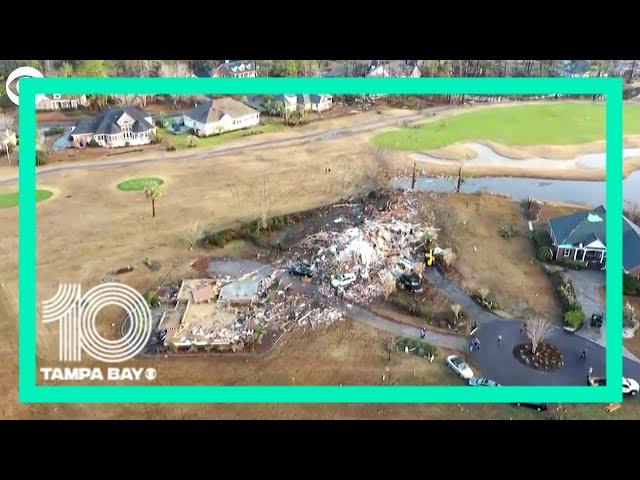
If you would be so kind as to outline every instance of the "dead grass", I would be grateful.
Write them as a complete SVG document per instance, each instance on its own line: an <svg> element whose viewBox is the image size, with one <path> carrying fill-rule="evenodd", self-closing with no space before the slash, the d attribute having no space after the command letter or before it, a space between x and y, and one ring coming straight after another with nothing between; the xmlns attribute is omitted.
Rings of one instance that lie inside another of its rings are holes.
<svg viewBox="0 0 640 480"><path fill-rule="evenodd" d="M453 247L457 255L455 266L463 286L470 294L481 288L487 288L497 301L500 309L512 315L519 315L529 308L546 315L553 316L559 313L554 297L550 281L534 258L533 246L527 236L527 226L518 203L509 198L485 194L447 194L427 200L432 202L445 200L453 213L452 227L440 236L439 243L442 247ZM509 240L501 238L497 230L504 224L513 224L519 227L521 235Z"/></svg>

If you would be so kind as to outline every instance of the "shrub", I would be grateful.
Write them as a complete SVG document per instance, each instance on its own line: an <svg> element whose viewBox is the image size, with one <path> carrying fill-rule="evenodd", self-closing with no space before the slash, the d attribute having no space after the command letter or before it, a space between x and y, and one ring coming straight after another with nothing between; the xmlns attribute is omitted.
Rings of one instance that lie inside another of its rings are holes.
<svg viewBox="0 0 640 480"><path fill-rule="evenodd" d="M100 144L93 138L89 141L88 145L89 147L94 148L100 147Z"/></svg>
<svg viewBox="0 0 640 480"><path fill-rule="evenodd" d="M162 142L163 138L159 133L154 134L151 139L151 144L159 144Z"/></svg>
<svg viewBox="0 0 640 480"><path fill-rule="evenodd" d="M552 251L551 250L549 246L540 245L537 249L536 257L542 262L546 262L550 261L553 257Z"/></svg>
<svg viewBox="0 0 640 480"><path fill-rule="evenodd" d="M576 329L580 328L584 322L585 316L584 312L581 306L578 305L571 310L567 311L564 315L564 321L566 326Z"/></svg>
<svg viewBox="0 0 640 480"><path fill-rule="evenodd" d="M158 306L159 304L159 300L156 292L152 290L150 290L145 293L144 298L147 303L150 307Z"/></svg>
<svg viewBox="0 0 640 480"><path fill-rule="evenodd" d="M494 310L497 308L497 304L495 300L491 295L488 289L484 288L480 288L478 291L473 294L473 299L480 305L485 308L489 310Z"/></svg>
<svg viewBox="0 0 640 480"><path fill-rule="evenodd" d="M624 295L640 295L640 280L633 276L627 274L623 274L623 291Z"/></svg>
<svg viewBox="0 0 640 480"><path fill-rule="evenodd" d="M581 270L585 268L586 268L586 263L582 261L579 261L567 258L568 259L563 258L560 262L560 263L569 268L573 270Z"/></svg>
<svg viewBox="0 0 640 480"><path fill-rule="evenodd" d="M192 135L189 135L187 138L187 147L190 148L197 147L198 143L198 141L196 137Z"/></svg>
<svg viewBox="0 0 640 480"><path fill-rule="evenodd" d="M401 338L396 341L395 345L398 351L405 351L405 348L408 348L409 352L413 354L424 358L428 358L432 356L435 356L437 351L436 347L428 343L418 339L408 338Z"/></svg>
<svg viewBox="0 0 640 480"><path fill-rule="evenodd" d="M498 233L501 237L505 239L510 239L520 235L520 230L516 225L512 224L505 224L499 227Z"/></svg>
<svg viewBox="0 0 640 480"><path fill-rule="evenodd" d="M632 328L634 323L635 315L635 310L633 306L629 302L625 302L623 310L623 326L628 328Z"/></svg>
<svg viewBox="0 0 640 480"><path fill-rule="evenodd" d="M541 246L551 246L550 238L549 234L547 230L534 230L531 235L531 239L535 247L538 248Z"/></svg>
<svg viewBox="0 0 640 480"><path fill-rule="evenodd" d="M46 131L44 133L45 137L47 137L64 133L65 131L64 127L56 126L57 127L52 127Z"/></svg>
<svg viewBox="0 0 640 480"><path fill-rule="evenodd" d="M48 155L46 151L42 150L36 150L35 155L35 162L36 166L41 166L46 164L48 160Z"/></svg>
<svg viewBox="0 0 640 480"><path fill-rule="evenodd" d="M238 232L231 229L223 230L211 233L205 236L204 240L204 244L208 246L217 247L223 247L229 242L240 238Z"/></svg>
<svg viewBox="0 0 640 480"><path fill-rule="evenodd" d="M167 151L176 151L177 149L177 147L175 145L171 144L169 144L166 148Z"/></svg>

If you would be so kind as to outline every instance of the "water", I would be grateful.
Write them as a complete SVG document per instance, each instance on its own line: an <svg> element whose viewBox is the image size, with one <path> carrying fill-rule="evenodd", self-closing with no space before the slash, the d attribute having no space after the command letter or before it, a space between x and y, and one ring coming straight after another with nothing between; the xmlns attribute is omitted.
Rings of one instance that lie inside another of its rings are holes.
<svg viewBox="0 0 640 480"><path fill-rule="evenodd" d="M606 195L605 182L599 181L553 180L519 177L477 177L466 179L461 188L461 192L468 193L483 192L501 194L510 196L516 200L532 197L542 201L551 201L594 206L606 203ZM448 192L454 192L457 179L444 177L442 178L419 178L416 183L416 188L421 191ZM636 171L627 177L623 183L623 196L625 203L631 203L640 204L640 171ZM411 186L411 178L396 178L391 181L392 186L405 189Z"/></svg>

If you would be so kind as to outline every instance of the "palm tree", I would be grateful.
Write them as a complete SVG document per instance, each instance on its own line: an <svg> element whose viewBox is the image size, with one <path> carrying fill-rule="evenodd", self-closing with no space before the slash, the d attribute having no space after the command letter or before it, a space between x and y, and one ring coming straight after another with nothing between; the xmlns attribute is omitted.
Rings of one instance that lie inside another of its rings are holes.
<svg viewBox="0 0 640 480"><path fill-rule="evenodd" d="M158 184L154 182L150 182L145 186L144 191L146 198L151 200L152 208L152 217L155 218L155 201L159 199L164 195Z"/></svg>

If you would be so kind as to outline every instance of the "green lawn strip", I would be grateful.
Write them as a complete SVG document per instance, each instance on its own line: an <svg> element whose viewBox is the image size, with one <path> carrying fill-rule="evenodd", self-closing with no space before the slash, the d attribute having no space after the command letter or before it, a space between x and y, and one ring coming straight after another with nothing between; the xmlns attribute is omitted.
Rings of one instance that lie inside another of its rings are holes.
<svg viewBox="0 0 640 480"><path fill-rule="evenodd" d="M143 190L150 183L156 183L157 185L161 185L165 182L161 179L156 177L148 177L144 178L140 178L130 179L123 182L117 185L117 188L123 191L136 191Z"/></svg>
<svg viewBox="0 0 640 480"><path fill-rule="evenodd" d="M207 137L197 137L197 147L211 147L227 141L253 135L275 132L281 130L286 126L282 123L276 122L269 122L241 130L237 130ZM169 130L162 128L157 128L161 136L166 139L179 150L188 148L188 133L184 133L177 135L173 134Z"/></svg>
<svg viewBox="0 0 640 480"><path fill-rule="evenodd" d="M374 137L371 141L377 146L391 149L411 151L440 148L457 142L485 140L507 145L573 145L605 138L605 103L577 102L563 102L491 108L473 111L434 121L385 132ZM625 135L640 134L640 104L625 104L623 110Z"/></svg>
<svg viewBox="0 0 640 480"><path fill-rule="evenodd" d="M19 196L18 192L12 192L8 193L0 194L0 208L8 208L13 207L18 205ZM36 202L40 202L49 198L54 194L50 190L36 189Z"/></svg>

